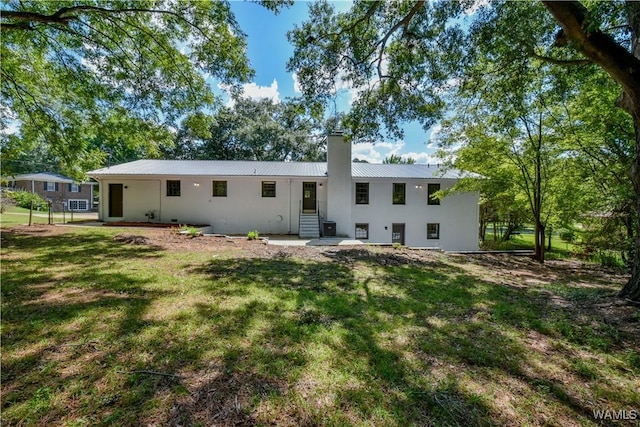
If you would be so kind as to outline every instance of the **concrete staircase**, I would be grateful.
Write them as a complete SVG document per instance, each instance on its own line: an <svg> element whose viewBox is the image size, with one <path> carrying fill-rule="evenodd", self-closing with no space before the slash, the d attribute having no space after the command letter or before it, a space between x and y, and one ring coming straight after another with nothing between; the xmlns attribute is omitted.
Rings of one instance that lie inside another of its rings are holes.
<svg viewBox="0 0 640 427"><path fill-rule="evenodd" d="M319 218L317 213L300 213L299 224L299 238L320 238Z"/></svg>

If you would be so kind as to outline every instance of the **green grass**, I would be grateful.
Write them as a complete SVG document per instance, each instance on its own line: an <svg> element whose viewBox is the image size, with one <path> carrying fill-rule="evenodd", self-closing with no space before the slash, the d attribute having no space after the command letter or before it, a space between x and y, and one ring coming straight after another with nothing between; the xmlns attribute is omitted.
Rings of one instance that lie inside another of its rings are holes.
<svg viewBox="0 0 640 427"><path fill-rule="evenodd" d="M2 425L209 425L213 424L302 425L533 425L598 424L592 417L592 409L638 409L640 378L637 334L632 335L596 311L579 312L556 303L556 297L592 300L613 295L616 285L595 281L584 287L565 281L538 287L505 285L491 267L435 253L421 262L396 262L403 250L361 249L331 250L308 261L285 252L250 258L241 247L224 250L168 250L153 246L122 243L112 238L123 230L97 228L72 230L62 235L2 233Z"/></svg>
<svg viewBox="0 0 640 427"><path fill-rule="evenodd" d="M29 209L13 206L6 209L0 216L0 227L8 227L16 225L25 225L29 223ZM48 217L49 213L45 211L40 211L34 210L32 216L32 224L48 224ZM53 223L61 223L71 221L72 217L70 212L54 212L52 215L53 219ZM97 214L94 213L74 212L73 216L73 220L80 220L88 218L92 218L97 219Z"/></svg>

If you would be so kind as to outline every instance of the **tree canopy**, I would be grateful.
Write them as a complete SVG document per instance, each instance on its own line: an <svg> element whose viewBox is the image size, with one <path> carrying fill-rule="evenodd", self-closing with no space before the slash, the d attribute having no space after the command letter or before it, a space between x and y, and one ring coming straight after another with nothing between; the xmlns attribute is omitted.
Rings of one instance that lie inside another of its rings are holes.
<svg viewBox="0 0 640 427"><path fill-rule="evenodd" d="M237 97L233 107L223 107L212 114L197 113L185 119L177 135L175 145L164 149L163 156L168 158L187 159L252 160L288 161L323 161L325 156L322 140L321 124L307 115L303 106L294 99L275 104L268 99L256 100Z"/></svg>
<svg viewBox="0 0 640 427"><path fill-rule="evenodd" d="M582 158L608 150L580 144L584 139L569 138L570 130L559 125L560 116L577 127L576 112L571 118L561 109L581 94L581 84L589 73L601 70L622 90L617 102L631 117L635 130L632 162L624 164L629 170L634 190L631 194L622 190L635 213L629 239L635 243L632 277L620 295L640 301L640 231L637 220L640 207L640 4L636 2L575 2L531 1L521 2L497 1L484 4L479 2L376 2L355 1L349 11L337 13L327 2L317 2L310 9L310 19L288 34L296 49L288 65L297 74L307 102L323 105L345 81L358 96L342 123L353 138L376 137L384 131L402 137L401 123L416 119L426 129L445 117L453 106L459 111L458 119L482 129L483 137L491 139L488 148L505 147L504 154L510 154L517 171L529 185L528 198L536 228L543 228L544 186L562 170L550 167L554 155L560 155L563 161L571 158L571 150ZM630 130L627 126L607 142L628 140ZM485 150L485 162L491 164L489 151Z"/></svg>
<svg viewBox="0 0 640 427"><path fill-rule="evenodd" d="M207 78L213 78L232 86L247 81L254 74L247 61L245 36L235 20L227 1L205 2L179 2L164 0L136 1L51 1L7 1L1 5L1 99L0 123L4 129L17 121L21 139L31 144L37 141L50 147L51 153L60 159L66 172L76 176L105 158L105 152L91 145L92 141L121 141L130 146L150 143L152 151L172 138L170 131L185 115L216 104ZM277 10L285 1L265 2L267 7ZM2 148L9 144L8 138L3 137Z"/></svg>

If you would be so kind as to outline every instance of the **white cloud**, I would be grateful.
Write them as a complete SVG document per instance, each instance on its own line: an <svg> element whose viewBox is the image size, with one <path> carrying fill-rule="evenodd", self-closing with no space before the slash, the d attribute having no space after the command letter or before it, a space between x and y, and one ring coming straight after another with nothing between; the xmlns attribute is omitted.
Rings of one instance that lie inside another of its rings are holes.
<svg viewBox="0 0 640 427"><path fill-rule="evenodd" d="M278 88L278 83L275 77L270 86L260 86L253 82L249 83L243 85L243 97L250 98L255 100L262 99L271 99L272 103L276 104L280 103L280 100Z"/></svg>
<svg viewBox="0 0 640 427"><path fill-rule="evenodd" d="M293 88L295 93L302 93L301 87L299 82L297 73L294 72L292 75L293 83Z"/></svg>
<svg viewBox="0 0 640 427"><path fill-rule="evenodd" d="M12 120L7 126L7 127L0 129L0 134L5 135L11 135L16 134L19 132L20 128L20 123L14 120Z"/></svg>
<svg viewBox="0 0 640 427"><path fill-rule="evenodd" d="M419 164L429 164L433 165L442 163L442 159L436 157L433 153L421 152L410 152L402 155L401 158L412 158Z"/></svg>
<svg viewBox="0 0 640 427"><path fill-rule="evenodd" d="M270 86L260 86L254 82L242 84L242 97L255 100L266 99L270 99L273 104L277 104L281 101L279 93L277 79L274 79ZM219 82L218 87L228 93L230 92L228 86L220 83ZM230 97L226 104L228 107L232 108L235 103L233 99Z"/></svg>
<svg viewBox="0 0 640 427"><path fill-rule="evenodd" d="M382 163L384 159L393 155L399 156L404 159L413 158L417 163L426 164L434 164L443 162L432 153L424 152L402 152L406 144L402 140L394 142L387 141L376 143L362 143L354 144L352 151L352 158L361 160L365 160L371 163Z"/></svg>
<svg viewBox="0 0 640 427"><path fill-rule="evenodd" d="M442 125L438 123L431 128L431 132L429 137L429 141L427 144L427 148L433 149L437 148L439 141L439 135L442 131Z"/></svg>
<svg viewBox="0 0 640 427"><path fill-rule="evenodd" d="M443 95L448 93L459 86L462 82L463 81L459 78L449 78L445 83L438 87L435 87L433 91L437 95Z"/></svg>

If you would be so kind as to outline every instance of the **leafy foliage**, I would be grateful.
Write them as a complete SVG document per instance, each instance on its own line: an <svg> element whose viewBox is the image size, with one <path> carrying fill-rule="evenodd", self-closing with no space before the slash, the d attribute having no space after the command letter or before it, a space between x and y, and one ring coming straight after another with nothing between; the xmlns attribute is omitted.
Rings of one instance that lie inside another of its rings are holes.
<svg viewBox="0 0 640 427"><path fill-rule="evenodd" d="M294 54L287 65L289 69L296 72L306 100L317 109L321 108L342 88L349 84L358 95L343 122L352 138L376 138L385 130L398 137L403 136L399 124L404 121L417 120L427 129L440 117L444 106L440 87L457 75L458 64L462 61L462 52L459 47L461 32L459 25L450 23L449 19L464 9L465 2L376 2L356 1L348 12L337 13L328 2L316 2L309 7L310 19L289 33L289 39L295 47Z"/></svg>
<svg viewBox="0 0 640 427"><path fill-rule="evenodd" d="M238 97L233 107L222 107L212 115L197 113L186 118L177 134L175 146L164 149L164 156L169 158L186 159L251 160L288 161L316 161L323 160L325 155L323 143L319 131L319 123L306 115L304 107L294 100L273 104L269 99L255 100Z"/></svg>
<svg viewBox="0 0 640 427"><path fill-rule="evenodd" d="M410 157L404 158L400 156L395 154L391 154L390 156L385 158L382 163L385 164L415 164L416 160Z"/></svg>
<svg viewBox="0 0 640 427"><path fill-rule="evenodd" d="M37 194L25 191L8 191L7 196L13 200L17 206L24 208L29 208L33 207L35 209L46 211L48 210L48 205L47 201Z"/></svg>
<svg viewBox="0 0 640 427"><path fill-rule="evenodd" d="M248 66L244 36L230 11L228 2L117 1L9 1L2 4L1 87L0 98L4 106L1 119L3 128L16 119L20 126L20 140L49 145L52 154L61 161L67 174L78 177L86 167L91 167L104 160L101 144L131 147L146 146L152 151L171 138L167 126L174 125L185 114L214 104L215 99L205 78L210 76L230 85L248 80L253 72ZM280 2L270 5L277 10Z"/></svg>

